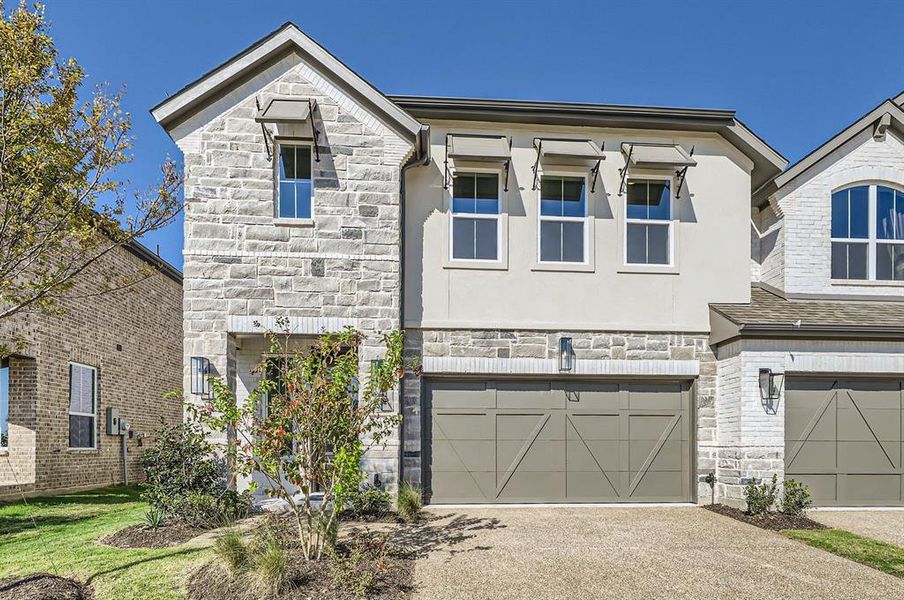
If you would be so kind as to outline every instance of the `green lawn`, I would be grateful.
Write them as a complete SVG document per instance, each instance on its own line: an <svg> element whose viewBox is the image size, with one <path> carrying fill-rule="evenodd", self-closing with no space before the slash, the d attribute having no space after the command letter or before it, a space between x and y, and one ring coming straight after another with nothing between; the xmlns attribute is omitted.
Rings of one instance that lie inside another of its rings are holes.
<svg viewBox="0 0 904 600"><path fill-rule="evenodd" d="M832 553L869 566L900 578L904 578L904 548L836 529L826 529L822 530L786 530L781 532L785 535Z"/></svg>
<svg viewBox="0 0 904 600"><path fill-rule="evenodd" d="M148 506L139 499L138 489L134 487L115 487L69 495L28 500L27 506L21 502L0 505L0 578L44 572L76 578L94 584L98 600L134 598L169 600L184 597L185 574L195 565L209 559L209 550L205 547L186 546L161 549L117 549L97 543L98 539L131 524L141 523Z"/></svg>

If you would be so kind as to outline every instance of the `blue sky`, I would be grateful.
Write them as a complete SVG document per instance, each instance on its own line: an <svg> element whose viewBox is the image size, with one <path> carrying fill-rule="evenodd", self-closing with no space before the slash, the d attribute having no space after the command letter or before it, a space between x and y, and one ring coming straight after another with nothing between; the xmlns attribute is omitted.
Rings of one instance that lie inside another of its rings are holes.
<svg viewBox="0 0 904 600"><path fill-rule="evenodd" d="M168 155L181 158L177 148L147 113L152 106L290 19L385 93L482 97L723 108L737 109L739 118L793 162L876 105L904 89L904 64L901 37L893 29L904 17L903 1L738 2L614 1L370 1L204 1L46 0L46 14L62 57L75 57L89 73L89 84L126 85L125 107L134 116L135 160L122 171L137 186L146 187L157 177L159 163ZM143 240L181 269L182 221Z"/></svg>

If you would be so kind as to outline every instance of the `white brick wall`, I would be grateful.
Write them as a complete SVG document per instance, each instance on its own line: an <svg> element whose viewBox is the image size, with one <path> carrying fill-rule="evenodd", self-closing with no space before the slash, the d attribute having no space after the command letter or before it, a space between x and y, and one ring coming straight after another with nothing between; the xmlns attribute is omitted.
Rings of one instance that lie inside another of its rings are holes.
<svg viewBox="0 0 904 600"><path fill-rule="evenodd" d="M904 142L890 128L883 141L874 140L871 127L867 129L821 161L810 174L791 184L771 201L782 217L776 242L770 252L766 253L763 242L761 280L781 288L789 293L904 296L904 287L897 285L856 283L855 285L832 283L830 262L831 193L838 188L862 182L891 184L898 187L904 186Z"/></svg>

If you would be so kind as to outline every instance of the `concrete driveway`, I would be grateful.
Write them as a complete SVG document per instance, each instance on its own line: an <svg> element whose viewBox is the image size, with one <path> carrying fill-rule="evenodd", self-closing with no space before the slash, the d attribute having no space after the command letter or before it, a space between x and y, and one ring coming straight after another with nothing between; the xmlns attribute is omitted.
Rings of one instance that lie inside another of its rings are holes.
<svg viewBox="0 0 904 600"><path fill-rule="evenodd" d="M904 581L772 533L693 507L537 507L460 509L436 507L429 510L435 519L412 532L424 557L415 564L416 599L525 599L666 598L670 599L729 598L759 599L818 598L884 599L904 597Z"/></svg>
<svg viewBox="0 0 904 600"><path fill-rule="evenodd" d="M844 530L867 537L887 542L904 548L904 509L896 510L845 510L841 511L829 510L819 510L808 513L809 517L830 527Z"/></svg>

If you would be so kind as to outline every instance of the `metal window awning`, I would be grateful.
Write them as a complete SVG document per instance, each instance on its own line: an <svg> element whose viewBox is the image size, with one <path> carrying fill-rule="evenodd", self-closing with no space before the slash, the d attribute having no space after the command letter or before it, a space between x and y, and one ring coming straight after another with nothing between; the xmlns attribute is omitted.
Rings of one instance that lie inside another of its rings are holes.
<svg viewBox="0 0 904 600"><path fill-rule="evenodd" d="M256 103L258 111L254 120L260 124L265 138L265 145L268 155L268 160L272 158L269 142L273 141L273 135L267 128L267 124L280 125L302 125L311 130L305 133L304 137L311 137L314 141L314 150L317 162L320 158L318 144L319 132L313 125L313 114L317 109L316 99L299 97L273 97L262 107L256 98Z"/></svg>
<svg viewBox="0 0 904 600"><path fill-rule="evenodd" d="M694 147L688 152L678 144L663 144L632 142L621 143L621 151L625 158L625 166L620 170L621 180L619 191L619 195L623 195L628 173L631 169L662 170L674 170L678 181L676 196L680 193L688 168L696 166L697 162L693 159Z"/></svg>
<svg viewBox="0 0 904 600"><path fill-rule="evenodd" d="M505 171L505 182L504 191L508 191L508 177L511 160L511 140L505 136L450 133L446 135L446 157L444 163L444 189L448 189L455 163L465 165L474 163L495 164L503 165ZM450 169L450 160L453 165Z"/></svg>
<svg viewBox="0 0 904 600"><path fill-rule="evenodd" d="M598 177L601 161L605 159L603 149L590 139L534 138L534 145L537 150L537 157L534 169L533 189L537 190L537 182L541 164L558 165L593 164L590 171L591 179L591 194L595 189L595 185Z"/></svg>

